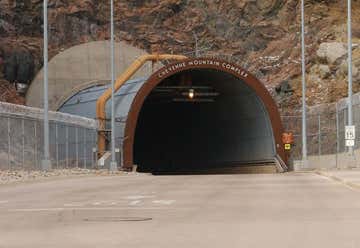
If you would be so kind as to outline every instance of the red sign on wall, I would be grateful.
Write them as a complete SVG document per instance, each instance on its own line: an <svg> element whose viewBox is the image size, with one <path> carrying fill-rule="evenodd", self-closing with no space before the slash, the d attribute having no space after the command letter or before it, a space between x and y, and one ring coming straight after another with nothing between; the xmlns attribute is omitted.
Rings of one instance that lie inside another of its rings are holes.
<svg viewBox="0 0 360 248"><path fill-rule="evenodd" d="M293 133L289 132L290 133L283 133L282 136L282 142L285 144L293 144L294 142L294 140Z"/></svg>

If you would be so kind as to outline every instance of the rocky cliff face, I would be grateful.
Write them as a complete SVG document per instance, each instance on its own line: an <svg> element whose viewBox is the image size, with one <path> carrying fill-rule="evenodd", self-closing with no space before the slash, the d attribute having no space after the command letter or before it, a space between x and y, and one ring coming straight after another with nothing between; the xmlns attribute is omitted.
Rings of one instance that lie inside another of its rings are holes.
<svg viewBox="0 0 360 248"><path fill-rule="evenodd" d="M301 95L300 74L300 26L299 1L295 0L134 0L130 1L115 1L116 9L116 33L117 39L125 40L132 45L154 52L169 52L194 55L195 40L198 40L199 55L208 56L219 56L236 62L247 68L261 79L272 93L284 111L289 107L293 109L298 104ZM313 104L333 101L346 95L346 54L342 54L346 40L346 4L339 0L326 0L320 1L310 0L306 1L308 97L308 103ZM5 0L0 2L0 70L7 81L28 84L42 65L41 55L42 37L42 0ZM49 0L49 11L50 53L52 57L61 50L77 44L95 40L109 39L109 1L81 0ZM354 43L360 43L360 1L353 1L353 27ZM360 47L354 47L354 79L355 91L360 91Z"/></svg>

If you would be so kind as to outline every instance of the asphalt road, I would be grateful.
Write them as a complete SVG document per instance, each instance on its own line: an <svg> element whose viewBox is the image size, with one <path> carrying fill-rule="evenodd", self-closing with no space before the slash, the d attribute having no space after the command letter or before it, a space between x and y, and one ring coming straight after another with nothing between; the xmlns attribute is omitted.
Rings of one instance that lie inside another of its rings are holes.
<svg viewBox="0 0 360 248"><path fill-rule="evenodd" d="M102 247L166 248L173 247L227 247L262 248L276 247L297 248L322 247L351 248L360 247L360 192L322 176L310 173L267 175L213 175L167 176L134 175L111 177L88 177L52 180L43 182L27 183L0 186L0 248L23 247L29 248L36 247Z"/></svg>

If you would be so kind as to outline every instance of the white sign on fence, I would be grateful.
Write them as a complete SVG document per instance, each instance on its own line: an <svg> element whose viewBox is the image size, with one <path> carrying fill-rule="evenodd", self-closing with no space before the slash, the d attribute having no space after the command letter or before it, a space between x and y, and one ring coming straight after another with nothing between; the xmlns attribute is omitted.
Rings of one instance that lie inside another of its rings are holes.
<svg viewBox="0 0 360 248"><path fill-rule="evenodd" d="M102 156L98 161L98 165L102 167L105 165L105 160Z"/></svg>
<svg viewBox="0 0 360 248"><path fill-rule="evenodd" d="M355 126L351 125L353 126L345 126L345 139L348 140L355 140Z"/></svg>
<svg viewBox="0 0 360 248"><path fill-rule="evenodd" d="M345 146L346 145L348 147L353 147L355 145L355 141L353 140L346 140Z"/></svg>
<svg viewBox="0 0 360 248"><path fill-rule="evenodd" d="M351 125L352 126L345 126L345 143L346 141L345 145L349 147L351 147L355 145L355 126Z"/></svg>

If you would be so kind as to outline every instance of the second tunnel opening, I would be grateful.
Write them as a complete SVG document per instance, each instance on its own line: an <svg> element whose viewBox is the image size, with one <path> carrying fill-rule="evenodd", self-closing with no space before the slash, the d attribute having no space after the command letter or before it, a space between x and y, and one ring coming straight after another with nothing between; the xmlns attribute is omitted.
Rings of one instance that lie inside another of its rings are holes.
<svg viewBox="0 0 360 248"><path fill-rule="evenodd" d="M272 162L276 153L273 131L269 116L263 103L255 91L241 79L229 73L213 69L192 69L177 73L161 81L146 98L138 117L134 142L134 163L138 165L138 171L145 172L160 173L209 171L218 169L239 167Z"/></svg>

